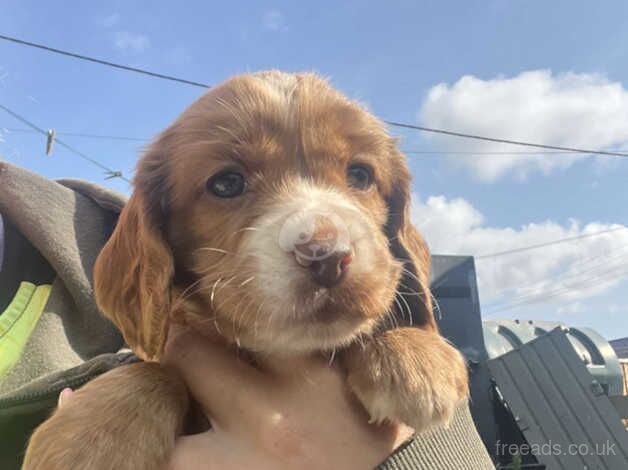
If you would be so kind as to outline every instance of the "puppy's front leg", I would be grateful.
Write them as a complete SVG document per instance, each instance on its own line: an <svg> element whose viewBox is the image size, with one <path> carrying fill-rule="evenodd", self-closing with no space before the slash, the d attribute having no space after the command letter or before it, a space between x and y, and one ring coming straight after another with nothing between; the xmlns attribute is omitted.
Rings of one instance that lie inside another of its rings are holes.
<svg viewBox="0 0 628 470"><path fill-rule="evenodd" d="M343 353L342 360L347 372L349 386L375 422L388 421L404 423L419 432L434 424L448 423L458 404L468 396L468 381L466 365L461 354L443 338L434 331L405 327L391 330L356 343Z"/></svg>
<svg viewBox="0 0 628 470"><path fill-rule="evenodd" d="M184 385L177 376L158 364L145 362L120 367L98 377L72 394L71 399L38 428L31 438L24 461L23 470L64 470L73 469L114 470L153 470L163 468L175 444L175 438L180 432L188 406L188 396Z"/></svg>

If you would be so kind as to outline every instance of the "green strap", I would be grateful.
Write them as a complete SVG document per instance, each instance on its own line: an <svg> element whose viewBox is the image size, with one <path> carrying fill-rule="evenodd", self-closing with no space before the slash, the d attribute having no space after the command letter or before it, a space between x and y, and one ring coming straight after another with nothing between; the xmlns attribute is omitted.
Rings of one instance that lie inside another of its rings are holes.
<svg viewBox="0 0 628 470"><path fill-rule="evenodd" d="M42 314L51 290L51 285L37 286L29 282L22 282L19 287L12 301L0 316L0 379L4 376L18 361L26 344Z"/></svg>

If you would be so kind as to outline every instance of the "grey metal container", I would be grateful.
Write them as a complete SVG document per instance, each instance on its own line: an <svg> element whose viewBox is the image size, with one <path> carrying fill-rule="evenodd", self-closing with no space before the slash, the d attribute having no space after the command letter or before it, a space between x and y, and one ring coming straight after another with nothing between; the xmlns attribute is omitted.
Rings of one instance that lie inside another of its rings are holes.
<svg viewBox="0 0 628 470"><path fill-rule="evenodd" d="M578 356L586 366L589 372L598 382L608 396L623 395L623 376L618 357L608 341L592 329L581 327L568 327L560 322L521 320L491 320L483 322L483 332L485 345L489 359L494 359L558 327L562 328Z"/></svg>

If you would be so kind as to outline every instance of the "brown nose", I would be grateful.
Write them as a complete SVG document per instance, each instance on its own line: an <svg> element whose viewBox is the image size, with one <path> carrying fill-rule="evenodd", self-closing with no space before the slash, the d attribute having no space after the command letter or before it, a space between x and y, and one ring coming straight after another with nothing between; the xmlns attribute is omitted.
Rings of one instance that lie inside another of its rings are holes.
<svg viewBox="0 0 628 470"><path fill-rule="evenodd" d="M352 253L348 250L340 250L332 253L321 259L313 261L309 266L313 279L321 286L329 288L338 284L343 278L348 266L352 260Z"/></svg>

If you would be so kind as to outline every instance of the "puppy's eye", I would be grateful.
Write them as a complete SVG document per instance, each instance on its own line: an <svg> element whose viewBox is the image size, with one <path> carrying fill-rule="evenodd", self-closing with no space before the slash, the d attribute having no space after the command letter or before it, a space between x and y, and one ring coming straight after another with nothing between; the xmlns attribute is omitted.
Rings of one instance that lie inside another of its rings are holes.
<svg viewBox="0 0 628 470"><path fill-rule="evenodd" d="M364 190L368 189L371 185L373 181L372 172L367 166L359 164L350 165L347 171L347 178L349 185L357 189Z"/></svg>
<svg viewBox="0 0 628 470"><path fill-rule="evenodd" d="M225 171L212 176L207 182L207 189L216 196L222 198L233 198L242 194L246 188L246 181L243 175L234 171Z"/></svg>

